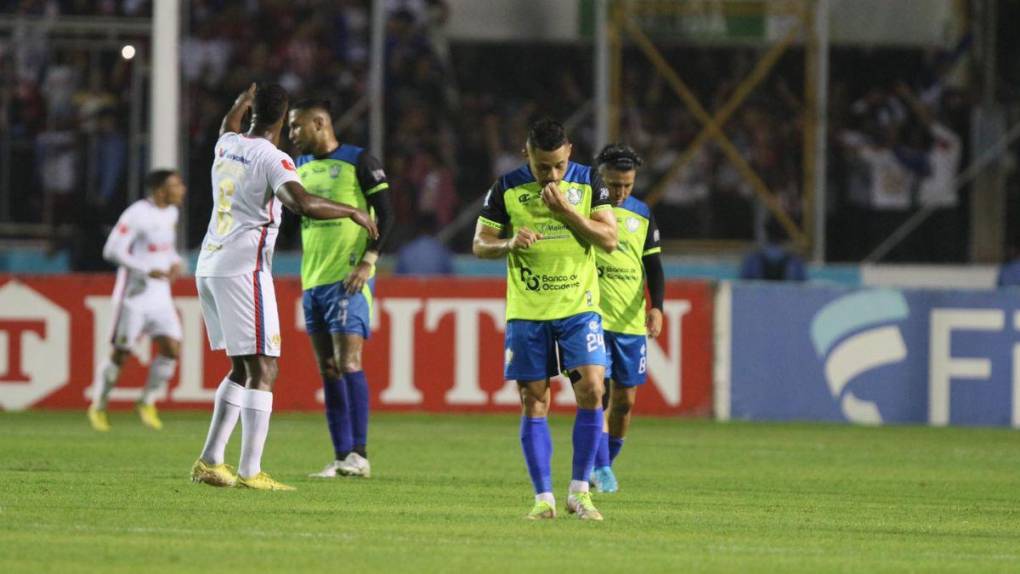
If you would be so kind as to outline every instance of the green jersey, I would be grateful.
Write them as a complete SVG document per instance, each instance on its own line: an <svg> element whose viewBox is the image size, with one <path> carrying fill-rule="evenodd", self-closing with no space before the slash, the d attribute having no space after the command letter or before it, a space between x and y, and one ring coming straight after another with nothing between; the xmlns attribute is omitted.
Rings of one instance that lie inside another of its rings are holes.
<svg viewBox="0 0 1020 574"><path fill-rule="evenodd" d="M645 277L643 257L660 252L659 233L648 206L631 195L622 205L614 208L618 226L618 248L611 253L599 251L596 255L601 295L600 306L604 330L623 334L646 335L645 314Z"/></svg>
<svg viewBox="0 0 1020 574"><path fill-rule="evenodd" d="M358 146L342 145L326 156L302 155L297 160L297 171L303 185L309 193L368 211L368 197L389 187L382 165L377 159ZM316 220L302 216L301 227L302 247L303 251L301 268L302 286L304 290L341 281L349 274L360 261L369 244L367 231L350 219Z"/></svg>
<svg viewBox="0 0 1020 574"><path fill-rule="evenodd" d="M557 219L541 199L541 187L532 174L528 165L524 166L499 178L489 191L481 212L480 222L503 232L505 236L512 236L517 228L525 227L542 234L542 238L528 249L507 254L507 309L506 318L543 321L565 318L581 313L599 310L599 287L595 265L595 246L581 240L564 224ZM571 162L558 189L584 218L596 211L612 208L608 192L593 168Z"/></svg>

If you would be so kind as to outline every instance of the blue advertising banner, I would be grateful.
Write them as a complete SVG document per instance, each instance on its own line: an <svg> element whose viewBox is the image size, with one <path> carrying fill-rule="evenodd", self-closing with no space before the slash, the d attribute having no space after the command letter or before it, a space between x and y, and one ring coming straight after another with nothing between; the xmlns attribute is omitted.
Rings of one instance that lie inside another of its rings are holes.
<svg viewBox="0 0 1020 574"><path fill-rule="evenodd" d="M923 291L880 289L858 289L781 284L734 284L720 292L731 299L719 305L729 309L729 328L720 343L729 354L725 378L716 382L729 387L720 397L729 401L723 412L733 419L843 421L870 424L895 423L926 423L934 425L1020 425L1020 291Z"/></svg>

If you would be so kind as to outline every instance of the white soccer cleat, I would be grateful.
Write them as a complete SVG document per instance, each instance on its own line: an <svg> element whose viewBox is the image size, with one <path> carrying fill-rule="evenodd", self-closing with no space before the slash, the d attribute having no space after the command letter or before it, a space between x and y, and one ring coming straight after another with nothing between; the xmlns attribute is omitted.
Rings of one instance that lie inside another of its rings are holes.
<svg viewBox="0 0 1020 574"><path fill-rule="evenodd" d="M369 461L357 453L351 452L344 460L337 463L337 473L346 476L353 476L369 478L371 474L371 467Z"/></svg>
<svg viewBox="0 0 1020 574"><path fill-rule="evenodd" d="M339 475L338 468L342 463L344 461L334 460L326 465L322 471L315 473L309 474L309 477L320 478L334 478Z"/></svg>

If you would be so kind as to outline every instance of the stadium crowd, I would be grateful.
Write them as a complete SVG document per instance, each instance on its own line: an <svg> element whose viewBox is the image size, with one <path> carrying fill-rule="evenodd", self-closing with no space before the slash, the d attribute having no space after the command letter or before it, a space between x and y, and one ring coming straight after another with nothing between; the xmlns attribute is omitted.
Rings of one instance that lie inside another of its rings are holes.
<svg viewBox="0 0 1020 574"><path fill-rule="evenodd" d="M589 97L592 69L590 47L570 45L453 44L447 39L448 6L441 0L389 0L386 28L386 146L383 159L393 187L398 231L393 246L415 239L419 228L442 228L479 197L497 175L522 162L519 148L529 120L547 114L573 125L574 160L587 163L593 152ZM939 55L913 50L862 50L834 48L829 111L829 259L859 260L916 210L932 204L938 208L926 227L889 256L896 261L963 261L966 205L951 183L966 144L968 100L945 84L943 74L959 54ZM188 162L181 167L192 190L186 210L189 221L202 221L210 207L208 171L218 123L226 104L252 77L278 81L297 96L325 97L333 102L342 141L368 145L367 105L370 13L367 1L261 0L188 2L181 46L184 89L182 119ZM0 49L7 96L2 121L12 140L13 221L60 224L94 209L93 220L110 222L125 204L132 64L113 51L94 59L69 49L48 49L45 35L18 37ZM803 53L789 53L725 125L726 135L795 220L802 218ZM768 215L749 185L714 143L699 148L684 170L666 183L655 210L664 238L763 239ZM700 125L642 55L626 50L621 136L648 160L637 189L653 188L700 131ZM669 47L666 53L709 111L721 107L756 61L759 48ZM146 16L152 9L146 0L100 1L14 0L0 3L4 14ZM285 225L280 248L297 247L296 225ZM202 225L190 225L185 244L195 248L203 234ZM535 77L539 62L555 62L554 72ZM465 229L450 246L464 251L470 229Z"/></svg>

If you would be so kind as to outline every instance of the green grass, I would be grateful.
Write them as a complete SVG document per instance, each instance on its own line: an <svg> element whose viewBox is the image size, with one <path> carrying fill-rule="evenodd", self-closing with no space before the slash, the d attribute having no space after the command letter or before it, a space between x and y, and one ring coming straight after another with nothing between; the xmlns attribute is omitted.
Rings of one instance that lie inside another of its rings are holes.
<svg viewBox="0 0 1020 574"><path fill-rule="evenodd" d="M987 572L1020 570L1020 441L1014 431L990 429L866 428L820 425L719 424L701 421L638 419L616 468L622 491L595 498L607 521L585 524L562 513L557 520L534 523L522 519L532 502L518 440L515 416L378 415L371 429L372 479L315 480L304 477L329 461L328 439L321 415L275 415L263 467L300 490L280 493L219 489L190 483L187 475L206 433L207 413L165 414L166 429L160 433L144 430L130 413L112 415L113 431L103 436L89 430L83 413L0 414L0 572L153 572L385 571L730 572ZM554 478L561 510L570 469L570 416L555 416ZM236 462L240 436L236 432L227 457Z"/></svg>

